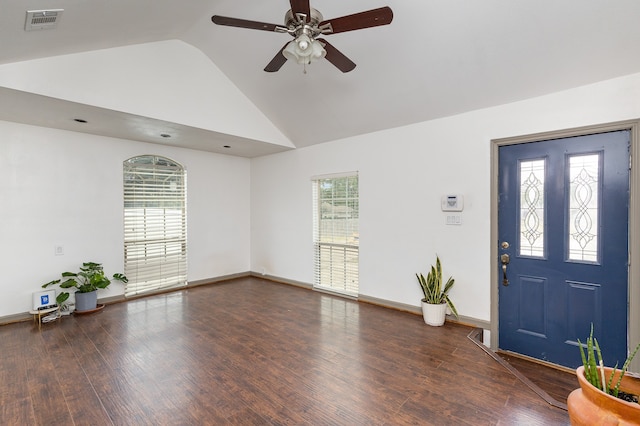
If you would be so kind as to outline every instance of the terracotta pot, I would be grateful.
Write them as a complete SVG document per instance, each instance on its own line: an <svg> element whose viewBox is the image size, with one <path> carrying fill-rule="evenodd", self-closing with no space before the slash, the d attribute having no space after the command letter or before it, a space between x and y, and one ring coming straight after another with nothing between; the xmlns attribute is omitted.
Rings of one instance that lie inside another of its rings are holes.
<svg viewBox="0 0 640 426"><path fill-rule="evenodd" d="M572 425L640 425L640 404L628 402L607 394L590 384L584 376L584 366L579 366L576 371L580 389L573 390L567 400L570 420ZM640 395L640 379L624 375L620 390L636 395ZM604 367L607 382L611 374L612 368ZM612 386L616 384L620 374L619 369L612 382Z"/></svg>
<svg viewBox="0 0 640 426"><path fill-rule="evenodd" d="M423 318L426 324L433 326L441 326L445 323L446 303L442 304L430 304L423 301L422 306Z"/></svg>

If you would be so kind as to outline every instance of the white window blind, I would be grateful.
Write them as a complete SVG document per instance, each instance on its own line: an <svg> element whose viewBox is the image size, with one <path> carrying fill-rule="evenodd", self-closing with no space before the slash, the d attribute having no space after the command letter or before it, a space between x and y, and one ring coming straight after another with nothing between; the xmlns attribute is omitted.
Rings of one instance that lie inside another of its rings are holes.
<svg viewBox="0 0 640 426"><path fill-rule="evenodd" d="M343 175L333 175L325 177L314 177L312 181L313 197L314 227L313 231L314 251L315 287L351 296L357 296L359 291L359 210L358 177L357 173Z"/></svg>
<svg viewBox="0 0 640 426"><path fill-rule="evenodd" d="M182 166L172 160L158 156L147 155L132 158L124 162L124 230L125 274L129 279L125 291L125 296L130 296L154 290L183 285L187 283L187 271L186 172Z"/></svg>

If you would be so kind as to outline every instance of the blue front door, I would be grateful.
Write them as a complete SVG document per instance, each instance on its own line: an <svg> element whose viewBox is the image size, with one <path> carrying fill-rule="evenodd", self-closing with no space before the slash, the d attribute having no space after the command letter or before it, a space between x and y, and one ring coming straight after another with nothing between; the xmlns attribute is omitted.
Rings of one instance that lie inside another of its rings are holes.
<svg viewBox="0 0 640 426"><path fill-rule="evenodd" d="M585 341L592 324L602 350L605 364L622 366L627 354L629 163L630 131L619 131L590 135L499 147L499 207L498 211L499 253L499 319L499 348L572 368L581 364L577 340Z"/></svg>

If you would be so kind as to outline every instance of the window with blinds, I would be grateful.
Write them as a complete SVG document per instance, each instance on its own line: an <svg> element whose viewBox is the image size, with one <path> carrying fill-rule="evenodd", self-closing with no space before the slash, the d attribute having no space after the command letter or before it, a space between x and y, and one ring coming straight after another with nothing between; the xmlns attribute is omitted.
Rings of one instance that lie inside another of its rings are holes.
<svg viewBox="0 0 640 426"><path fill-rule="evenodd" d="M316 177L312 178L313 198L313 237L315 253L314 263L315 267L314 287L352 296L357 296L359 291L359 230L358 225L359 213L358 178L357 172L344 174Z"/></svg>
<svg viewBox="0 0 640 426"><path fill-rule="evenodd" d="M125 291L125 297L151 291L187 284L186 195L186 171L181 165L169 159L158 156L147 155L132 158L123 162L124 182L124 273L129 279Z"/></svg>

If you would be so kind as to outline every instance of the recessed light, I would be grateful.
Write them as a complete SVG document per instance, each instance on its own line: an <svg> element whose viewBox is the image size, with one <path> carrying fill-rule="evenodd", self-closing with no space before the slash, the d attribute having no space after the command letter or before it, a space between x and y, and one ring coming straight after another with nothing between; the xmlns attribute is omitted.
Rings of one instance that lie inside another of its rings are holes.
<svg viewBox="0 0 640 426"><path fill-rule="evenodd" d="M166 133L163 133L159 135L163 138L171 138L171 135Z"/></svg>
<svg viewBox="0 0 640 426"><path fill-rule="evenodd" d="M74 118L73 120L79 123L87 123L87 120L79 118Z"/></svg>

